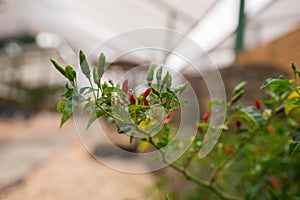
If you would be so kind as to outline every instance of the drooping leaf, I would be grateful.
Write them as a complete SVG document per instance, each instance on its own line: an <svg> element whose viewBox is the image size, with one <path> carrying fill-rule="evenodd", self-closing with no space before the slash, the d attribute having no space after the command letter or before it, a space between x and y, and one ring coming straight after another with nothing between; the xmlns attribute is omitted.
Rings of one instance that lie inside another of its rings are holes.
<svg viewBox="0 0 300 200"><path fill-rule="evenodd" d="M82 94L86 91L90 89L92 87L87 86L87 87L80 88L79 92L81 93L79 94Z"/></svg>
<svg viewBox="0 0 300 200"><path fill-rule="evenodd" d="M90 118L87 125L86 129L88 129L93 122L100 117L104 115L104 111L103 110L99 110L95 112Z"/></svg>
<svg viewBox="0 0 300 200"><path fill-rule="evenodd" d="M57 105L57 111L63 113L65 106L67 102L67 100L62 100L58 102Z"/></svg>
<svg viewBox="0 0 300 200"><path fill-rule="evenodd" d="M64 108L62 114L60 126L61 128L65 122L73 115L73 112L72 99L69 99L69 100L65 102Z"/></svg>
<svg viewBox="0 0 300 200"><path fill-rule="evenodd" d="M250 106L242 108L239 110L244 113L251 121L259 127L262 128L263 126L263 120L262 113L254 107L253 106Z"/></svg>
<svg viewBox="0 0 300 200"><path fill-rule="evenodd" d="M80 64L81 70L85 76L89 79L90 79L90 69L85 55L81 49L79 55L80 60Z"/></svg>
<svg viewBox="0 0 300 200"><path fill-rule="evenodd" d="M279 78L273 79L275 78L270 78L266 79L260 88L261 89L266 89L264 88L268 87L272 90L284 91L288 91L292 89L291 85L289 80Z"/></svg>
<svg viewBox="0 0 300 200"><path fill-rule="evenodd" d="M77 94L75 95L73 95L72 98L68 99L64 106L63 110L62 115L60 126L60 127L72 116L74 112L77 108L80 103L84 101L84 99L81 95Z"/></svg>
<svg viewBox="0 0 300 200"><path fill-rule="evenodd" d="M61 128L65 122L72 116L73 112L69 111L71 112L64 112L62 115L60 126Z"/></svg>

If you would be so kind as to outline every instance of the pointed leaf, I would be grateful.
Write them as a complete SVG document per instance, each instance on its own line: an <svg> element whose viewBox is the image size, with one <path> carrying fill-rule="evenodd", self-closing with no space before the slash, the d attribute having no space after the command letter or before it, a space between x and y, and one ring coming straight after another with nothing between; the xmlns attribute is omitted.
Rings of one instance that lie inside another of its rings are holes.
<svg viewBox="0 0 300 200"><path fill-rule="evenodd" d="M240 83L236 86L235 87L233 90L233 94L237 94L238 93L242 90L244 89L244 87L248 84L246 83L248 82L244 81Z"/></svg>
<svg viewBox="0 0 300 200"><path fill-rule="evenodd" d="M60 65L56 60L52 59L50 59L50 60L56 69L64 76L66 76L66 73L64 68L62 68L64 67Z"/></svg>
<svg viewBox="0 0 300 200"><path fill-rule="evenodd" d="M70 65L66 66L65 70L66 74L66 78L74 85L74 82L76 78L76 73L74 69L70 66L68 66Z"/></svg>
<svg viewBox="0 0 300 200"><path fill-rule="evenodd" d="M104 115L104 111L103 110L99 110L93 114L90 118L87 125L86 129L88 129L93 122L97 119L103 115Z"/></svg>
<svg viewBox="0 0 300 200"><path fill-rule="evenodd" d="M262 113L254 107L252 106L248 106L250 107L241 108L240 111L244 113L247 117L259 127L262 128L263 126L263 120Z"/></svg>
<svg viewBox="0 0 300 200"><path fill-rule="evenodd" d="M57 105L57 111L63 113L65 106L67 102L67 100L62 100L58 102Z"/></svg>
<svg viewBox="0 0 300 200"><path fill-rule="evenodd" d="M279 79L269 78L268 79L264 81L264 82L260 88L261 89L263 89L267 87L270 87L270 89L275 90L284 91L288 91L292 89L291 85L289 80L283 79L277 78Z"/></svg>

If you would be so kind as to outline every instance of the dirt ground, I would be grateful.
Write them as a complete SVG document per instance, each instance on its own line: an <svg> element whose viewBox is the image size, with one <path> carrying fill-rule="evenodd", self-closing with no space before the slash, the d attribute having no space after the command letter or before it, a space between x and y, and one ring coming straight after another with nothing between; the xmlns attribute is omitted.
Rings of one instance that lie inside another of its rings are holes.
<svg viewBox="0 0 300 200"><path fill-rule="evenodd" d="M132 199L138 200L147 199L145 192L148 188L155 184L155 176L149 173L145 174L128 174L113 170L103 165L91 157L82 145L77 137L72 136L72 139L61 148L52 153L52 155L35 165L30 172L25 175L20 182L1 192L0 193L0 200L25 200L29 199L34 200L69 200L67 199L77 200L90 199L88 200L111 199L117 200ZM38 117L30 122L23 123L13 122L14 126L2 122L1 127L0 140L14 138L16 134L24 134L24 126L27 131L34 130L38 132L38 129L51 130L57 134L61 134L58 128L59 117L50 115L46 117ZM69 129L73 126L69 124L66 129Z"/></svg>

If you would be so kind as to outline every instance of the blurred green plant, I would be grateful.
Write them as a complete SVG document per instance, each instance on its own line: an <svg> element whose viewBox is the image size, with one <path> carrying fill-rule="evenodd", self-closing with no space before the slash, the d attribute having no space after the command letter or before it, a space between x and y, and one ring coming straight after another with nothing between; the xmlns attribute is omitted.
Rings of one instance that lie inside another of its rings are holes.
<svg viewBox="0 0 300 200"><path fill-rule="evenodd" d="M292 64L294 79L289 80L281 76L277 78L269 78L265 80L261 87L268 95L268 99L262 100L255 98L253 105L247 106L238 103L243 94L247 82L242 82L234 88L232 97L228 102L220 101L213 101L209 103L209 107L220 105L226 107L226 119L223 125L213 128L222 129L222 134L216 145L206 158L200 158L198 153L203 143L208 140L207 131L210 126L210 111L204 114L198 125L198 133L191 141L190 147L179 159L172 163L168 163L170 167L178 171L187 179L197 184L201 188L196 192L198 198L221 199L299 199L300 193L299 147L300 139L300 89L297 82L300 77L300 71ZM169 144L174 134L170 128L174 115L182 106L187 105L187 102L180 102L178 96L188 87L186 83L173 88L171 75L168 71L162 76L163 70L162 66L155 72L156 82L154 82L154 65L150 64L146 78L148 86L140 95L135 95L133 90L129 87L127 78L123 81L122 86L111 81L105 82L101 80L105 70L106 63L104 54L100 54L97 66L90 67L84 54L81 50L79 56L81 70L89 82L89 87L78 88L76 71L70 66L63 67L57 61L50 59L54 66L68 81L66 85L66 92L62 95L66 98L58 102L57 109L62 115L60 127L71 117L80 104L84 104L82 109L91 113L87 128L97 119L101 117L109 117L115 122L119 134L129 133L131 143L135 138L135 134L144 134L141 143L144 151L149 145L159 150L162 156L161 161L166 163L165 154L163 147ZM193 199L192 194L185 198ZM171 195L164 199L173 199Z"/></svg>

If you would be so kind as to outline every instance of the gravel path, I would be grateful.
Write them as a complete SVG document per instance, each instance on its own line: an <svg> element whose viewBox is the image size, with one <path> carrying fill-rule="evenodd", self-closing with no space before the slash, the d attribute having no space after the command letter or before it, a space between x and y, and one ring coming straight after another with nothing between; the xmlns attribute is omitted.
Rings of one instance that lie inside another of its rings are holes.
<svg viewBox="0 0 300 200"><path fill-rule="evenodd" d="M115 200L134 199L148 199L145 195L145 190L155 184L155 177L150 174L129 174L116 171L101 164L90 156L76 137L71 137L70 141L60 148L56 148L56 151L52 151L52 154L42 160L37 164L33 165L29 171L22 177L22 181L6 190L2 191L0 195L1 200L52 200L76 200L111 199ZM43 117L34 121L32 125L19 124L19 126L27 126L27 130L38 131L38 128L46 129L48 125L48 131L52 129L57 129L55 133L61 132L56 127L59 120L56 116L48 116L46 121ZM20 138L14 136L17 131L9 135L2 133L0 139L1 141L9 139ZM1 130L10 130L2 124ZM70 124L64 131L70 132ZM25 130L16 126L19 131ZM41 145L40 140L34 141ZM11 156L17 156L12 153ZM21 135L25 134L23 131ZM47 141L51 141L49 138Z"/></svg>

